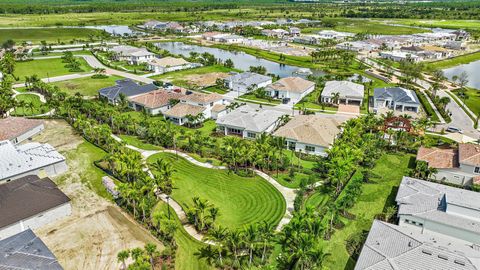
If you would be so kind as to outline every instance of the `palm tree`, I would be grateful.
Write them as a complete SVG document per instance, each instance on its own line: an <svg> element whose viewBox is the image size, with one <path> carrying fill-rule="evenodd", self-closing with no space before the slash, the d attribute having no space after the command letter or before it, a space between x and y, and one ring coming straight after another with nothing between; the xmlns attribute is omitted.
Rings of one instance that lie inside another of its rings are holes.
<svg viewBox="0 0 480 270"><path fill-rule="evenodd" d="M249 259L249 266L251 266L253 259L253 253L258 241L258 229L256 225L252 224L251 224L247 227L246 227L243 233L243 240L246 244L248 249Z"/></svg>
<svg viewBox="0 0 480 270"><path fill-rule="evenodd" d="M149 259L152 270L154 270L154 257L157 252L157 246L155 244L151 243L147 243L144 248L149 257Z"/></svg>
<svg viewBox="0 0 480 270"><path fill-rule="evenodd" d="M117 257L118 261L122 263L121 269L124 270L128 269L127 268L126 264L126 260L129 258L130 254L131 253L127 250L121 250L117 255Z"/></svg>
<svg viewBox="0 0 480 270"><path fill-rule="evenodd" d="M214 226L213 228L208 231L208 233L205 238L208 241L213 241L218 248L217 250L218 254L219 264L221 267L223 264L223 259L222 255L225 238L227 234L227 229L220 226Z"/></svg>
<svg viewBox="0 0 480 270"><path fill-rule="evenodd" d="M338 92L334 92L336 93L332 93L332 101L334 104L338 104L340 100L340 93Z"/></svg>

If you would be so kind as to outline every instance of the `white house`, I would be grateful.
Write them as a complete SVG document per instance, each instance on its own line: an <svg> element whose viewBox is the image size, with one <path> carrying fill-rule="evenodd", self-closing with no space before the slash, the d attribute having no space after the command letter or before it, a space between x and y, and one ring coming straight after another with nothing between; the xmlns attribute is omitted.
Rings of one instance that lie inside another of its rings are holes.
<svg viewBox="0 0 480 270"><path fill-rule="evenodd" d="M0 185L0 220L0 239L7 238L28 229L34 230L54 221L70 215L71 211L70 199L58 188L53 181L47 178L41 179L37 176L28 176Z"/></svg>
<svg viewBox="0 0 480 270"><path fill-rule="evenodd" d="M236 73L224 79L225 86L231 90L240 93L246 93L252 90L258 89L259 88L263 88L272 83L272 78L268 76L250 72L244 72L242 73Z"/></svg>
<svg viewBox="0 0 480 270"><path fill-rule="evenodd" d="M317 115L297 115L287 123L276 130L273 135L278 137L282 137L286 139L288 149L299 152L315 155L327 156L326 150L330 148L338 134L340 133L340 124L334 118Z"/></svg>
<svg viewBox="0 0 480 270"><path fill-rule="evenodd" d="M199 67L202 65L198 63L191 63L187 61L182 58L166 57L162 58L155 58L149 61L148 60L148 64L149 70L150 70L157 74L162 74L168 72Z"/></svg>
<svg viewBox="0 0 480 270"><path fill-rule="evenodd" d="M114 59L120 61L125 61L132 65L136 65L147 62L154 59L156 57L154 53L149 52L147 49L124 45L119 45L109 49L114 55Z"/></svg>
<svg viewBox="0 0 480 270"><path fill-rule="evenodd" d="M44 130L44 124L42 120L35 119L31 119L20 117L8 117L0 120L0 141L8 140L15 144L20 143L30 138Z"/></svg>
<svg viewBox="0 0 480 270"><path fill-rule="evenodd" d="M214 93L210 94L206 94L197 92L186 92L188 93L180 98L180 102L168 110L163 113L165 118L172 121L176 124L181 125L188 123L188 116L197 116L202 114L204 119L208 119L212 118L212 110L215 105L225 103L222 96L218 94Z"/></svg>
<svg viewBox="0 0 480 270"><path fill-rule="evenodd" d="M374 109L388 108L388 109L402 112L407 111L418 113L420 110L421 105L416 93L412 90L405 89L401 87L392 87L388 88L374 88Z"/></svg>
<svg viewBox="0 0 480 270"><path fill-rule="evenodd" d="M360 105L363 103L364 93L364 86L360 84L355 83L348 81L329 81L325 83L325 86L321 94L321 98L322 102L327 103L333 103L335 94L339 94L339 98L337 103Z"/></svg>
<svg viewBox="0 0 480 270"><path fill-rule="evenodd" d="M275 110L263 109L259 109L246 105L240 107L217 119L216 123L217 125L217 131L225 135L233 135L240 136L247 139L254 139L261 133L272 133L278 125L281 117L286 114Z"/></svg>
<svg viewBox="0 0 480 270"><path fill-rule="evenodd" d="M14 145L11 141L6 140L0 142L0 184L8 182L22 177L28 175L37 175L41 177L49 176L50 177L63 173L67 170L67 165L64 157L60 154L49 144L30 143L19 145Z"/></svg>
<svg viewBox="0 0 480 270"><path fill-rule="evenodd" d="M371 51L379 49L380 47L379 45L362 41L352 41L350 42L345 42L337 44L336 47L337 49L354 51L356 52L367 51Z"/></svg>
<svg viewBox="0 0 480 270"><path fill-rule="evenodd" d="M381 58L387 59L398 62L403 61L405 61L418 62L422 60L418 55L408 52L400 51L383 51L378 53Z"/></svg>
<svg viewBox="0 0 480 270"><path fill-rule="evenodd" d="M347 38L355 36L355 34L346 32L340 32L332 30L322 30L318 32L318 34L319 38L324 39L332 39L341 41L347 39Z"/></svg>
<svg viewBox="0 0 480 270"><path fill-rule="evenodd" d="M283 78L269 85L265 88L266 94L274 98L281 99L287 99L291 102L296 103L315 89L315 83L304 79L299 77L286 77L288 78Z"/></svg>

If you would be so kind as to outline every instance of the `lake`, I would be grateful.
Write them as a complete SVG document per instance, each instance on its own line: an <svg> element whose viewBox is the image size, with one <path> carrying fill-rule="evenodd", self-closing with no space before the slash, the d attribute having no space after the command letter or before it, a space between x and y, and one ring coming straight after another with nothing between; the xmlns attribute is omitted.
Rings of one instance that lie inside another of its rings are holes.
<svg viewBox="0 0 480 270"><path fill-rule="evenodd" d="M233 61L235 68L246 71L248 71L251 66L262 66L266 68L267 72L282 77L292 76L293 72L297 71L301 67L286 65L256 57L243 52L229 51L221 49L187 44L180 42L163 42L154 44L159 48L166 50L173 54L189 57L190 52L196 52L200 54L207 52L215 56L215 58L220 59L223 61L230 59ZM326 74L319 70L312 70L313 74L317 77Z"/></svg>
<svg viewBox="0 0 480 270"><path fill-rule="evenodd" d="M479 60L466 64L464 64L443 70L444 73L447 78L451 80L454 75L459 76L462 72L466 72L467 73L469 82L468 82L467 86L478 89L480 89L480 60Z"/></svg>

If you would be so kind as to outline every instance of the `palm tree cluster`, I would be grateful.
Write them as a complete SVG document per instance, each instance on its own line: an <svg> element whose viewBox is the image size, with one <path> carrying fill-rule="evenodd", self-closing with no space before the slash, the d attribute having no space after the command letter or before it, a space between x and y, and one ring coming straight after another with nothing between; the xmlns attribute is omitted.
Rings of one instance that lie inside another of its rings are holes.
<svg viewBox="0 0 480 270"><path fill-rule="evenodd" d="M336 67L340 65L349 66L353 61L355 57L355 55L352 51L334 49L328 48L324 48L324 49L313 51L309 54L312 58L312 62L315 63L319 62L319 61L331 63Z"/></svg>
<svg viewBox="0 0 480 270"><path fill-rule="evenodd" d="M206 232L211 229L215 222L219 214L219 209L212 204L207 200L200 199L199 197L195 197L192 199L193 205L187 209L186 214L188 219L190 223L194 225L197 231L202 232Z"/></svg>
<svg viewBox="0 0 480 270"><path fill-rule="evenodd" d="M200 54L196 52L190 52L189 58L186 60L193 62L198 62L205 66L210 66L215 65L220 63L222 61L219 59L215 58L215 56L207 52Z"/></svg>
<svg viewBox="0 0 480 270"><path fill-rule="evenodd" d="M8 112L15 106L15 100L13 97L12 84L13 86L12 80L9 76L5 76L0 82L0 118L6 117Z"/></svg>
<svg viewBox="0 0 480 270"><path fill-rule="evenodd" d="M211 265L221 269L242 269L247 268L249 269L257 267L265 266L272 252L273 246L273 241L275 236L274 232L274 228L271 223L265 222L254 224L250 224L239 230L229 230L220 226L211 228L206 237L206 241L211 241L212 245L206 245L199 249L195 256L204 260Z"/></svg>
<svg viewBox="0 0 480 270"><path fill-rule="evenodd" d="M172 174L176 171L173 167L171 163L163 159L158 159L151 165L154 169L153 178L158 192L160 192L169 195L172 193L173 187L173 183Z"/></svg>
<svg viewBox="0 0 480 270"><path fill-rule="evenodd" d="M71 51L65 51L62 57L62 61L67 64L64 66L69 69L70 72L79 72L83 71L81 68L81 63L76 59Z"/></svg>
<svg viewBox="0 0 480 270"><path fill-rule="evenodd" d="M161 260L162 253L157 250L157 246L152 243L148 243L142 248L136 248L124 250L120 251L117 255L117 260L122 264L121 269L124 270L150 270L157 269L157 266L161 266L163 269L173 269L173 265L168 262L166 263ZM133 261L128 267L126 262L129 257ZM163 267L168 267L164 268Z"/></svg>
<svg viewBox="0 0 480 270"><path fill-rule="evenodd" d="M418 178L421 179L426 180L430 179L430 177L438 172L438 169L431 167L429 167L427 162L419 160L417 160L416 163L415 168L412 172L412 177Z"/></svg>
<svg viewBox="0 0 480 270"><path fill-rule="evenodd" d="M58 86L52 85L44 82L35 74L29 76L25 76L25 86L28 91L36 92L44 96L47 102L46 107L51 108L58 108L65 100L67 96L65 92L61 91Z"/></svg>

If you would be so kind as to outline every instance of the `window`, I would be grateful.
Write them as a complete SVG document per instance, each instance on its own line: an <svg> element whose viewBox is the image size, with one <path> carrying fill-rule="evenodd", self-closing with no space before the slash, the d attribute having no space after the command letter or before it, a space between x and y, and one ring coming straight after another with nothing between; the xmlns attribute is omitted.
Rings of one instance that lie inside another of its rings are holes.
<svg viewBox="0 0 480 270"><path fill-rule="evenodd" d="M305 149L307 152L314 152L315 151L315 147L307 145L306 144Z"/></svg>
<svg viewBox="0 0 480 270"><path fill-rule="evenodd" d="M480 167L475 167L474 172L475 173L480 173Z"/></svg>
<svg viewBox="0 0 480 270"><path fill-rule="evenodd" d="M247 137L250 138L256 138L256 133L248 132L247 133Z"/></svg>

